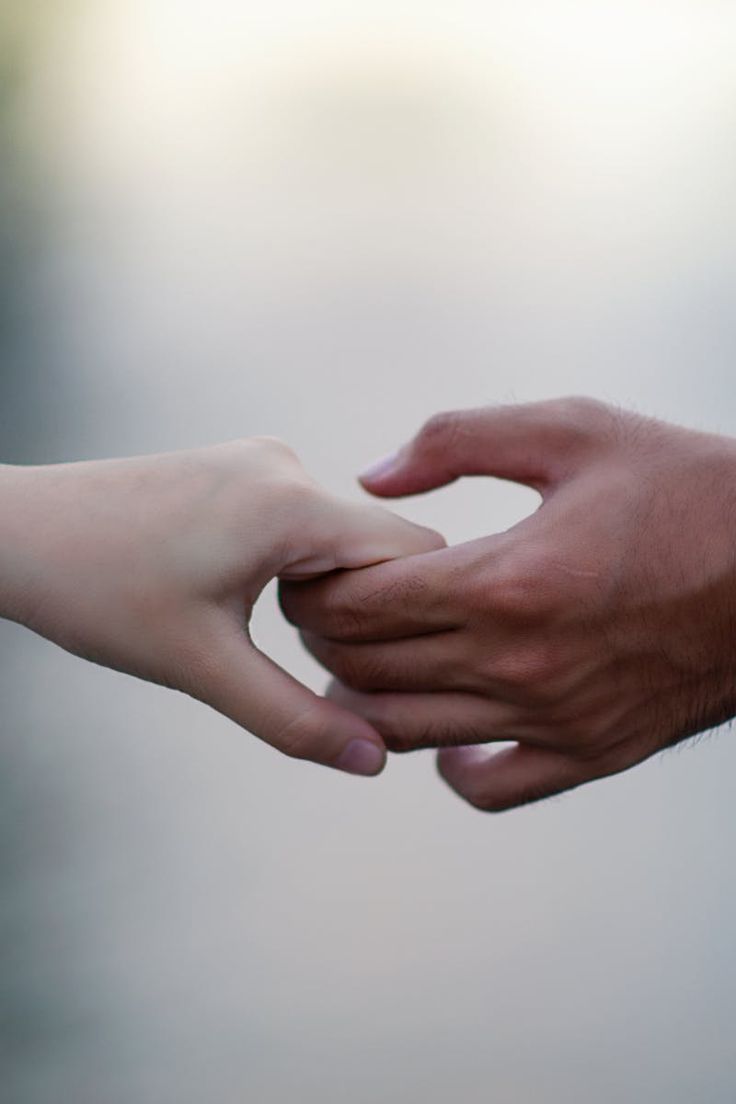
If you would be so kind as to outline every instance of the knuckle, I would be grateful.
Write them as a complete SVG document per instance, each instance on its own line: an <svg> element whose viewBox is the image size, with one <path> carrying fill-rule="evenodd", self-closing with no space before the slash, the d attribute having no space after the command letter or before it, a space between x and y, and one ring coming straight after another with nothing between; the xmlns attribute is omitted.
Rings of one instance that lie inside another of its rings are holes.
<svg viewBox="0 0 736 1104"><path fill-rule="evenodd" d="M286 443L275 437L250 437L236 440L214 448L211 455L217 459L219 479L228 474L233 492L251 499L255 492L263 496L268 505L275 505L282 509L300 509L299 517L305 517L304 508L310 508L316 493L316 485L305 470L296 454ZM247 478L244 477L243 465L247 466Z"/></svg>
<svg viewBox="0 0 736 1104"><path fill-rule="evenodd" d="M508 651L491 665L490 672L497 680L517 690L525 689L528 682L528 669L526 657L519 650Z"/></svg>
<svg viewBox="0 0 736 1104"><path fill-rule="evenodd" d="M362 656L351 651L344 652L336 648L334 655L334 664L331 669L343 683L352 689L360 691L374 689L381 685L384 677L382 665L377 660Z"/></svg>
<svg viewBox="0 0 736 1104"><path fill-rule="evenodd" d="M462 433L462 413L455 411L446 411L434 415L426 421L418 435L417 442L420 448L425 452L430 453L440 450L444 452L455 438Z"/></svg>
<svg viewBox="0 0 736 1104"><path fill-rule="evenodd" d="M274 740L274 745L284 754L290 758L299 759L311 759L315 757L316 750L322 745L327 735L326 724L316 710L308 710L288 722L279 732Z"/></svg>
<svg viewBox="0 0 736 1104"><path fill-rule="evenodd" d="M429 581L416 572L410 572L402 565L400 575L390 564L379 580L375 577L371 583L367 576L357 584L346 579L343 590L335 593L328 613L335 636L345 639L361 640L369 633L380 628L385 621L409 611L426 611L442 600L442 596L436 593Z"/></svg>
<svg viewBox="0 0 736 1104"><path fill-rule="evenodd" d="M351 604L341 601L326 602L324 612L328 623L329 635L342 640L359 639L366 627L366 620L359 605Z"/></svg>
<svg viewBox="0 0 736 1104"><path fill-rule="evenodd" d="M549 412L557 423L566 430L572 433L595 433L611 420L611 408L601 401L587 396L576 395L553 400L548 405Z"/></svg>
<svg viewBox="0 0 736 1104"><path fill-rule="evenodd" d="M371 594L372 599L378 597L382 602L395 604L401 607L413 607L423 605L426 599L432 599L432 589L428 580L416 572L404 572L385 584L380 595Z"/></svg>
<svg viewBox="0 0 736 1104"><path fill-rule="evenodd" d="M322 624L322 635L344 641L361 641L404 602L415 600L426 590L427 585L423 579L394 574L391 563L382 568L373 567L358 571L341 572L337 577L319 584L319 611Z"/></svg>
<svg viewBox="0 0 736 1104"><path fill-rule="evenodd" d="M511 620L532 624L551 623L567 608L577 589L581 588L581 584L575 574L561 571L559 563L549 551L542 548L528 548L522 553L517 551L505 565L500 565L486 585L485 593L477 596L480 600L481 607L491 607L493 612Z"/></svg>
<svg viewBox="0 0 736 1104"><path fill-rule="evenodd" d="M517 571L498 577L494 585L493 606L499 612L511 618L525 620L531 618L535 614L539 585L539 580L531 573Z"/></svg>
<svg viewBox="0 0 736 1104"><path fill-rule="evenodd" d="M485 744L489 739L492 733L487 729L479 725L461 724L449 718L444 720L441 719L435 722L425 736L425 746L441 747L456 747Z"/></svg>
<svg viewBox="0 0 736 1104"><path fill-rule="evenodd" d="M509 568L499 570L492 582L490 596L487 592L484 597L495 612L512 620L531 621L540 616L544 609L546 592L544 564L540 561L517 562Z"/></svg>
<svg viewBox="0 0 736 1104"><path fill-rule="evenodd" d="M574 396L551 401L547 406L551 417L551 435L553 441L566 442L569 448L588 449L594 445L615 443L621 439L622 417L621 412L599 400L584 396Z"/></svg>
<svg viewBox="0 0 736 1104"><path fill-rule="evenodd" d="M419 728L404 728L396 726L384 730L384 726L378 726L390 751L398 753L408 752L428 748L448 748L482 744L488 740L490 734L479 727L463 726L449 718L428 723Z"/></svg>
<svg viewBox="0 0 736 1104"><path fill-rule="evenodd" d="M259 435L252 438L246 439L241 443L245 444L249 444L265 454L277 458L281 458L298 462L298 458L294 450L285 442L281 439L275 436L263 435Z"/></svg>
<svg viewBox="0 0 736 1104"><path fill-rule="evenodd" d="M224 463L236 464L241 462L244 457L261 460L265 464L271 466L290 460L297 464L299 463L297 456L287 444L278 438L265 436L248 437L236 438L213 446L207 450L213 458L217 458Z"/></svg>
<svg viewBox="0 0 736 1104"><path fill-rule="evenodd" d="M290 446L280 439L275 437L262 436L248 439L240 444L255 454L263 470L275 484L287 493L291 491L297 496L305 494L313 490L313 485L297 454Z"/></svg>
<svg viewBox="0 0 736 1104"><path fill-rule="evenodd" d="M531 699L541 698L546 700L556 689L561 673L561 662L559 657L547 643L543 642L510 649L492 665L495 677L518 692L522 692Z"/></svg>

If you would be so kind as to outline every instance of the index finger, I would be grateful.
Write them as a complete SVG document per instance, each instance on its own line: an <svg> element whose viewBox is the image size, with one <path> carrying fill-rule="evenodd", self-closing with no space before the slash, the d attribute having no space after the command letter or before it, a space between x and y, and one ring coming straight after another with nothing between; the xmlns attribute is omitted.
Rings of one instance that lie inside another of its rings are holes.
<svg viewBox="0 0 736 1104"><path fill-rule="evenodd" d="M464 622L458 606L452 559L445 548L430 553L398 559L362 569L337 572L310 582L282 582L280 586L281 607L287 619L299 628L329 639L347 641L383 641L458 628Z"/></svg>

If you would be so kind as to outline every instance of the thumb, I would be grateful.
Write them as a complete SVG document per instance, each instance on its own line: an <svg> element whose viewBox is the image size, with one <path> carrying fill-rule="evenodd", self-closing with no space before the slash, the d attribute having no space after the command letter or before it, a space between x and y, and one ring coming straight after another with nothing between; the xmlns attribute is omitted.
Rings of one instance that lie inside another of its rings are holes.
<svg viewBox="0 0 736 1104"><path fill-rule="evenodd" d="M412 441L394 455L378 462L360 476L361 483L373 494L389 497L418 493L446 485L463 475L490 475L524 484L542 492L548 491L571 474L613 426L613 411L594 400L574 398L522 405L492 407L440 414L429 420Z"/></svg>
<svg viewBox="0 0 736 1104"><path fill-rule="evenodd" d="M209 638L204 667L199 671L195 690L192 695L288 756L308 760L358 775L376 775L382 771L386 760L386 749L378 733L364 720L333 702L323 699L301 684L256 648L242 627L228 621Z"/></svg>
<svg viewBox="0 0 736 1104"><path fill-rule="evenodd" d="M397 558L418 555L445 547L444 538L432 530L410 522L380 507L368 504L357 504L334 497L320 490L318 502L311 504L302 524L295 526L285 562L279 565L278 574L283 579L303 579L341 569L361 568Z"/></svg>

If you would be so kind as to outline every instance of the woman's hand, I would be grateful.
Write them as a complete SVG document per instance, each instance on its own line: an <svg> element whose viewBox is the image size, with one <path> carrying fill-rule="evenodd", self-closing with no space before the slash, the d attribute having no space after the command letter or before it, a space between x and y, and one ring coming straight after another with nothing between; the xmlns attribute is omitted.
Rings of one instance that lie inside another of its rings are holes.
<svg viewBox="0 0 736 1104"><path fill-rule="evenodd" d="M440 547L442 538L376 507L337 500L312 481L288 447L270 438L256 438L194 451L157 456L33 468L0 467L0 615L16 620L74 653L101 664L187 693L206 703L287 754L360 774L378 774L385 762L384 744L371 724L317 696L289 676L254 646L247 631L253 606L264 586L275 576L297 580L343 568L355 568Z"/></svg>

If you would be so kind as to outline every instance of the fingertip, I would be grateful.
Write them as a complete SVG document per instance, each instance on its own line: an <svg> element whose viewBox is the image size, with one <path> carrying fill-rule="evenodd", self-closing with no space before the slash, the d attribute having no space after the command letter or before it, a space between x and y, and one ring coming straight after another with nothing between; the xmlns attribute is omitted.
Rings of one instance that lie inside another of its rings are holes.
<svg viewBox="0 0 736 1104"><path fill-rule="evenodd" d="M362 505L357 508L361 511L360 522L363 526L370 522L370 535L360 547L360 562L355 562L354 554L346 552L344 566L372 566L392 560L424 554L446 548L446 542L443 536L435 530L406 518L392 510L380 505L368 506Z"/></svg>
<svg viewBox="0 0 736 1104"><path fill-rule="evenodd" d="M437 756L437 769L442 778L454 789L460 789L465 779L469 770L481 764L488 762L493 755L484 746L459 746L439 749Z"/></svg>
<svg viewBox="0 0 736 1104"><path fill-rule="evenodd" d="M400 498L425 493L455 481L459 477L454 472L445 469L438 471L429 467L418 468L409 458L402 458L393 468L384 470L380 474L362 473L358 478L362 487L372 495L383 498Z"/></svg>
<svg viewBox="0 0 736 1104"><path fill-rule="evenodd" d="M375 497L388 498L399 496L392 489L389 482L371 478L363 475L358 475L358 481L363 489Z"/></svg>
<svg viewBox="0 0 736 1104"><path fill-rule="evenodd" d="M343 744L341 749L329 765L340 771L358 776L371 777L379 775L385 767L387 759L387 749L378 731L366 720L351 710L347 704L339 703L325 694L325 704L340 725L343 737Z"/></svg>
<svg viewBox="0 0 736 1104"><path fill-rule="evenodd" d="M430 527L425 527L421 527L426 536L429 546L428 551L437 551L445 549L448 547L447 541L443 534L436 530Z"/></svg>
<svg viewBox="0 0 736 1104"><path fill-rule="evenodd" d="M381 458L370 465L361 472L359 476L360 481L365 485L370 484L380 484L386 477L391 475L397 469L400 454L395 452Z"/></svg>
<svg viewBox="0 0 736 1104"><path fill-rule="evenodd" d="M359 737L350 741L344 749L335 764L336 769L350 774L367 777L374 777L381 773L385 768L387 757L385 746L365 737Z"/></svg>
<svg viewBox="0 0 736 1104"><path fill-rule="evenodd" d="M411 477L407 465L406 453L402 450L390 456L383 458L359 473L358 480L362 487L372 495L386 498L401 497L415 493L414 481Z"/></svg>

